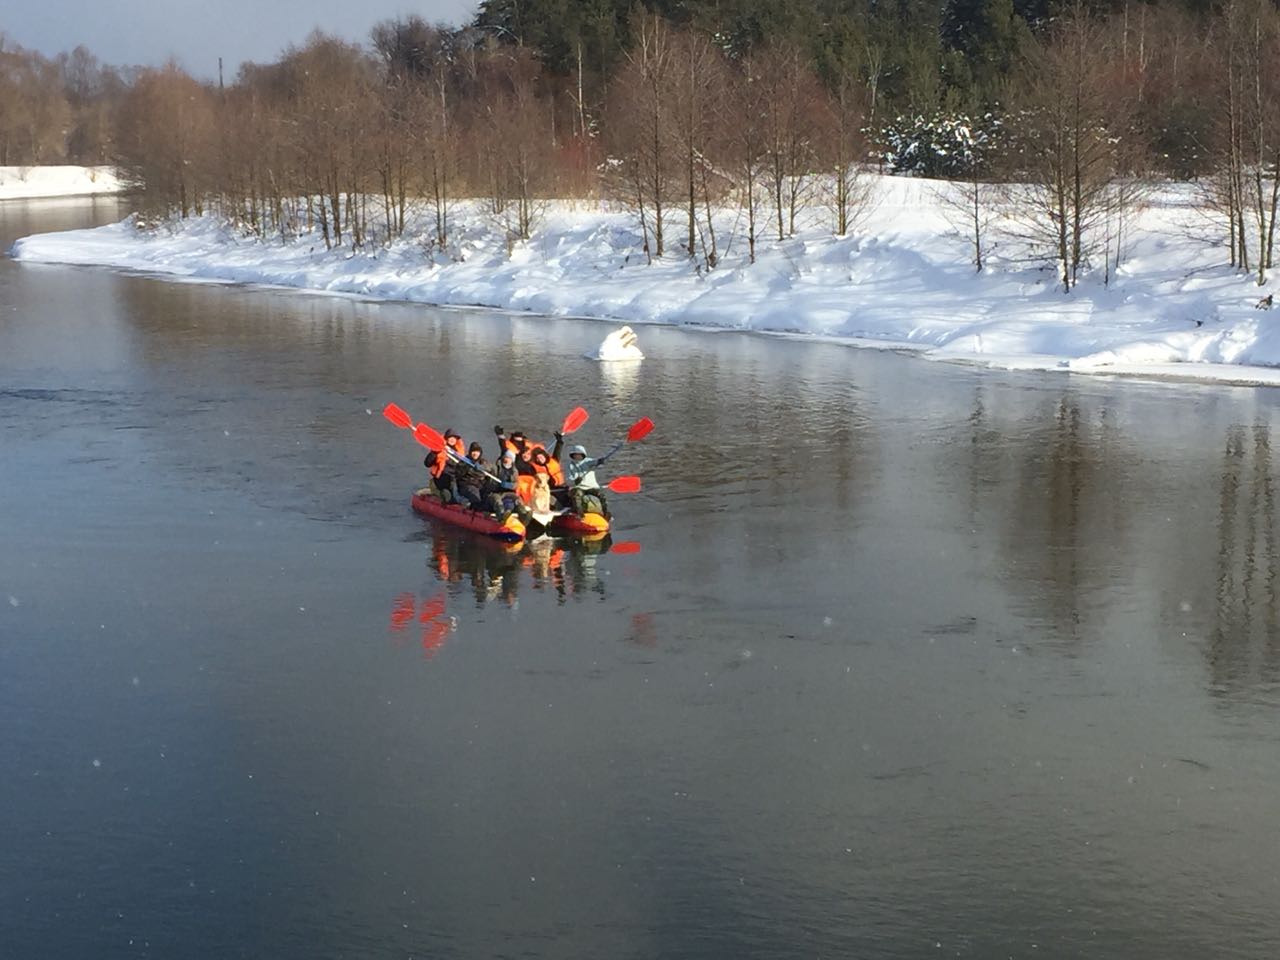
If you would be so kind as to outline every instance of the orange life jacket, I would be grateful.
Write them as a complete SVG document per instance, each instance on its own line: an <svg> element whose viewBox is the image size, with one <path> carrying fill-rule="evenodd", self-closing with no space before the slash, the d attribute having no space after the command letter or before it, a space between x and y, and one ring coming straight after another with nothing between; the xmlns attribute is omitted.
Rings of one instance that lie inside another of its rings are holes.
<svg viewBox="0 0 1280 960"><path fill-rule="evenodd" d="M564 475L559 461L552 457L549 457L546 467L549 477L552 486L563 486L565 482Z"/></svg>
<svg viewBox="0 0 1280 960"><path fill-rule="evenodd" d="M448 456L442 451L436 452L435 458L428 467L430 475L434 479L438 479L442 473L448 461Z"/></svg>
<svg viewBox="0 0 1280 960"><path fill-rule="evenodd" d="M429 469L433 478L439 478L446 468L453 462L446 451L451 450L460 456L465 456L466 449L461 437L451 437L445 440L445 450L438 451L434 465Z"/></svg>
<svg viewBox="0 0 1280 960"><path fill-rule="evenodd" d="M535 473L547 475L551 486L564 486L564 476L560 463L548 453L546 465L540 464L532 457L538 450L547 453L544 447L536 446L531 448L528 460L530 466Z"/></svg>
<svg viewBox="0 0 1280 960"><path fill-rule="evenodd" d="M516 493L519 499L526 505L531 503L534 488L536 484L535 475L527 474L522 474L518 476L516 484Z"/></svg>

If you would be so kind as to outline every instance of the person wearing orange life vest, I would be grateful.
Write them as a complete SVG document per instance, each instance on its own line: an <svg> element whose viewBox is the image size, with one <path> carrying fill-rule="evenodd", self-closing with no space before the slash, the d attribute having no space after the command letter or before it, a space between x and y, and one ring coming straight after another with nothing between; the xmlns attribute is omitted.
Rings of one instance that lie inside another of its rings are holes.
<svg viewBox="0 0 1280 960"><path fill-rule="evenodd" d="M446 446L459 456L465 456L466 447L461 436L451 429L447 429L444 436Z"/></svg>
<svg viewBox="0 0 1280 960"><path fill-rule="evenodd" d="M547 474L549 485L553 487L563 486L565 480L563 470L558 460L553 457L541 446L537 446L532 449L530 461L534 472Z"/></svg>
<svg viewBox="0 0 1280 960"><path fill-rule="evenodd" d="M495 425L494 430L499 440L499 455L503 451L509 449L515 452L518 464L527 445L524 433L520 430L513 430L508 437L501 425Z"/></svg>
<svg viewBox="0 0 1280 960"><path fill-rule="evenodd" d="M445 450L439 452L433 451L424 458L424 464L431 473L436 488L442 501L446 503L461 503L465 506L468 502L459 496L457 485L457 472L453 458L449 454L450 450L458 456L464 456L465 448L461 436L450 428L444 433Z"/></svg>

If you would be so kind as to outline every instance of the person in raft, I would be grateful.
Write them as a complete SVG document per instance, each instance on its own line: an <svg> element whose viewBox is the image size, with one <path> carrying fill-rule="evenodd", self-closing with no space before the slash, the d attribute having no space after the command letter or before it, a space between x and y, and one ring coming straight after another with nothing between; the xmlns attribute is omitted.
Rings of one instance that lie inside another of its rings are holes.
<svg viewBox="0 0 1280 960"><path fill-rule="evenodd" d="M449 455L449 451L461 458L465 449L461 436L450 428L445 431L444 439L447 450L434 454L429 454L423 461L431 472L442 502L447 503L459 503L465 506L467 502L461 497L457 488L458 471L454 457Z"/></svg>
<svg viewBox="0 0 1280 960"><path fill-rule="evenodd" d="M494 473L493 466L484 459L481 444L473 440L468 449L467 458L471 463L460 463L456 465L456 486L459 497L459 502L469 506L473 510L481 509L485 503L485 486L494 482L485 475Z"/></svg>
<svg viewBox="0 0 1280 960"><path fill-rule="evenodd" d="M520 458L527 446L525 435L522 430L513 430L508 437L501 425L495 425L494 431L499 441L500 452L509 449L517 455L517 465L521 462Z"/></svg>
<svg viewBox="0 0 1280 960"><path fill-rule="evenodd" d="M543 446L537 446L532 449L530 461L534 473L547 473L549 484L553 486L565 486L565 478L561 465L557 459L548 454Z"/></svg>
<svg viewBox="0 0 1280 960"><path fill-rule="evenodd" d="M575 445L570 448L567 460L563 462L563 470L572 512L579 516L589 513L599 513L606 521L611 519L606 499L595 475L595 469L604 459L589 458L583 445ZM559 454L563 438L558 434L554 456Z"/></svg>
<svg viewBox="0 0 1280 960"><path fill-rule="evenodd" d="M457 500L454 484L453 470L446 453L433 451L427 452L423 462L431 477L431 482L421 492L435 497L445 504L451 503Z"/></svg>
<svg viewBox="0 0 1280 960"><path fill-rule="evenodd" d="M531 518L529 508L521 502L517 494L518 472L516 468L516 455L514 450L508 448L503 451L495 470L496 482L490 480L487 501L490 510L497 518L499 523L504 523L513 511L527 524Z"/></svg>

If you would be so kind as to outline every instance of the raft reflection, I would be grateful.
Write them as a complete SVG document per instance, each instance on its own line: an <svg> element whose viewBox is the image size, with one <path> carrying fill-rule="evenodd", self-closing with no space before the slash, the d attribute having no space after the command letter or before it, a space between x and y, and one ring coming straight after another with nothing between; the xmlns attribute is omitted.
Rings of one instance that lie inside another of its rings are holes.
<svg viewBox="0 0 1280 960"><path fill-rule="evenodd" d="M589 593L605 596L605 584L596 572L596 558L612 549L613 542L609 533L596 538L576 540L545 537L516 544L504 544L476 538L435 536L429 563L438 580L451 584L468 584L478 606L493 601L514 605L523 579L534 590L554 590L559 604L576 594Z"/></svg>
<svg viewBox="0 0 1280 960"><path fill-rule="evenodd" d="M606 594L605 580L596 571L596 559L609 551L623 556L640 552L640 545L634 541L614 541L609 534L587 539L561 539L544 537L514 545L483 538L452 537L436 534L430 536L430 551L427 563L434 579L445 585L440 589L402 592L394 597L387 627L398 647L406 644L413 628L420 628L419 641L426 658L433 658L459 628L459 618L449 613L450 600L463 599L469 591L477 608L495 601L515 609L521 588L554 593L556 604L564 604L572 598L603 598ZM633 615L628 640L637 646L655 646L650 614Z"/></svg>

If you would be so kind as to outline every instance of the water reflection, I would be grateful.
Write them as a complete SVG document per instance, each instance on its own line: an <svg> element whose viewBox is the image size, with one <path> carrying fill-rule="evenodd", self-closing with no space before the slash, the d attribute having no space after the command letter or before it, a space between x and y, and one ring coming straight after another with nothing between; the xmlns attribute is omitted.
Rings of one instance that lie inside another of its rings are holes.
<svg viewBox="0 0 1280 960"><path fill-rule="evenodd" d="M1130 549L1127 481L1132 471L1132 446L1119 434L1108 406L1083 407L1075 394L1062 394L1034 418L1036 426L1012 449L1007 435L997 443L987 423L983 395L979 389L970 419L969 480L967 486L971 513L981 501L990 509L1003 500L1003 547L1006 577L1030 612L1051 627L1056 639L1072 652L1100 631L1086 623L1091 613L1104 614L1106 595L1128 576L1123 559Z"/></svg>
<svg viewBox="0 0 1280 960"><path fill-rule="evenodd" d="M623 407L634 403L641 371L643 360L619 360L598 363L601 380L607 395L614 404Z"/></svg>
<svg viewBox="0 0 1280 960"><path fill-rule="evenodd" d="M588 539L560 539L545 537L516 544L508 544L477 537L451 536L441 532L432 536L428 565L435 579L451 586L450 595L461 596L469 593L479 607L494 602L515 607L522 591L551 592L561 605L576 596L606 596L606 586L596 567L597 558L611 550L615 544L610 534Z"/></svg>
<svg viewBox="0 0 1280 960"><path fill-rule="evenodd" d="M1251 428L1234 424L1227 432L1222 456L1217 523L1217 536L1215 616L1206 655L1214 688L1228 691L1258 684L1271 684L1280 679L1280 642L1277 635L1277 551L1275 491L1271 462L1270 428L1259 423Z"/></svg>
<svg viewBox="0 0 1280 960"><path fill-rule="evenodd" d="M443 646L450 633L457 628L457 620L447 614L447 595L442 591L427 599L420 599L412 592L401 593L394 600L390 618L389 629L396 637L398 646L403 643L411 628L420 627L420 645L427 659L433 657Z"/></svg>

